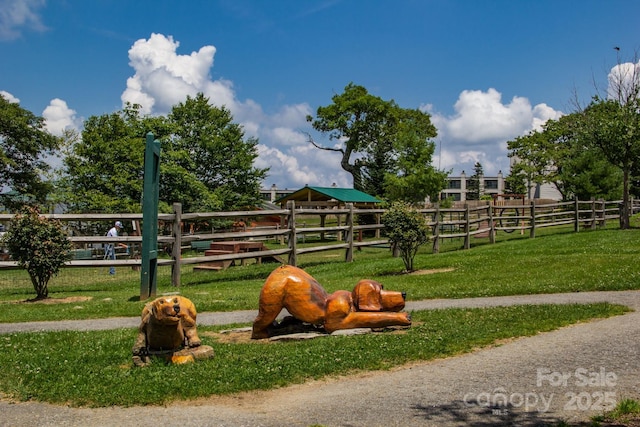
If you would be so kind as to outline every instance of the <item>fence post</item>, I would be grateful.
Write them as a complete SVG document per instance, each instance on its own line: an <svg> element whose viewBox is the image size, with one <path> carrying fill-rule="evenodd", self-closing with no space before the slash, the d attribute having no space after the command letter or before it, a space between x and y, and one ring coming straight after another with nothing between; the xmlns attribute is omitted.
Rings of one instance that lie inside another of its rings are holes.
<svg viewBox="0 0 640 427"><path fill-rule="evenodd" d="M575 203L575 209L574 207L575 213L575 217L574 232L579 232L579 200L576 198L574 199Z"/></svg>
<svg viewBox="0 0 640 427"><path fill-rule="evenodd" d="M142 258L141 273L140 296L140 301L156 296L157 288L157 262L158 254L157 245L158 223L158 210L160 163L160 159L161 145L159 140L155 139L153 133L149 132L146 136L143 189L143 202L142 247L141 260Z"/></svg>
<svg viewBox="0 0 640 427"><path fill-rule="evenodd" d="M530 227L530 238L535 238L536 228L536 220L535 213L536 215L535 199L532 199L530 203L530 214L531 218Z"/></svg>
<svg viewBox="0 0 640 427"><path fill-rule="evenodd" d="M348 228L346 234L345 239L348 244L345 255L345 262L353 262L354 234L353 209L353 204L348 202L347 206L349 210L346 220L346 224Z"/></svg>
<svg viewBox="0 0 640 427"><path fill-rule="evenodd" d="M595 198L591 198L591 223L590 227L592 231L596 229L597 222L596 209L596 203Z"/></svg>
<svg viewBox="0 0 640 427"><path fill-rule="evenodd" d="M464 243L464 248L469 250L470 246L470 208L468 203L465 203L465 225L466 233Z"/></svg>
<svg viewBox="0 0 640 427"><path fill-rule="evenodd" d="M605 228L606 224L606 205L604 199L600 199L600 203L602 208L600 214L600 219L601 217L600 224L599 224L601 228Z"/></svg>
<svg viewBox="0 0 640 427"><path fill-rule="evenodd" d="M293 266L297 266L297 240L295 210L295 201L292 200L287 202L287 209L289 209L288 222L290 232L289 235L289 248L290 250L288 260L288 264Z"/></svg>
<svg viewBox="0 0 640 427"><path fill-rule="evenodd" d="M495 235L496 233L494 220L493 213L493 206L489 201L487 207L488 205L489 225L489 240L491 244L495 243Z"/></svg>
<svg viewBox="0 0 640 427"><path fill-rule="evenodd" d="M436 209L434 215L434 220L435 222L433 235L434 233L434 240L432 252L435 253L439 253L439 245L440 223L440 205L441 204L437 203L435 205Z"/></svg>
<svg viewBox="0 0 640 427"><path fill-rule="evenodd" d="M182 211L182 207L181 203L173 203L173 210L175 217L172 228L172 232L174 239L171 256L173 260L172 271L172 285L176 287L180 287L181 271L181 255L182 217L181 219Z"/></svg>

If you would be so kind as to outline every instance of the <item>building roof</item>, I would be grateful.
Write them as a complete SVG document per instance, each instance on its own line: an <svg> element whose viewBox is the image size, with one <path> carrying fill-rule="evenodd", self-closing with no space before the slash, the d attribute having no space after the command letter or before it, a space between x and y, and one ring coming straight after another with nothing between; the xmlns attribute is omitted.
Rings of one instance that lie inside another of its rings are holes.
<svg viewBox="0 0 640 427"><path fill-rule="evenodd" d="M305 202L320 202L337 201L343 203L356 203L360 204L365 203L381 203L381 201L370 195L361 191L349 188L323 187L306 186L294 192L277 200L278 203L285 203L290 200Z"/></svg>

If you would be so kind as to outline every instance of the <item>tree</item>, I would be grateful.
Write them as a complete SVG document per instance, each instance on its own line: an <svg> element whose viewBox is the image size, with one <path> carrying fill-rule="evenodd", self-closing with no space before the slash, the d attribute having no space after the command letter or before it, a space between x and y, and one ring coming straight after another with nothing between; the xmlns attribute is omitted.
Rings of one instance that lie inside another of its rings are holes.
<svg viewBox="0 0 640 427"><path fill-rule="evenodd" d="M36 299L48 299L48 282L60 269L68 258L71 245L63 231L59 221L51 220L41 216L36 208L26 206L11 221L10 229L3 238L9 252L18 265L26 269L36 292Z"/></svg>
<svg viewBox="0 0 640 427"><path fill-rule="evenodd" d="M471 176L468 183L467 192L466 196L467 200L481 200L481 196L483 195L482 181L484 174L482 165L477 161L474 166L474 172Z"/></svg>
<svg viewBox="0 0 640 427"><path fill-rule="evenodd" d="M192 174L219 199L224 209L231 210L245 209L254 206L261 200L259 195L260 183L265 177L268 169L259 169L252 166L258 156L257 149L258 140L252 137L246 138L241 125L232 122L233 118L229 110L224 107L216 107L209 104L209 99L200 93L193 98L188 96L185 102L174 106L168 118L173 130L172 137L169 141L172 152L176 153L175 164Z"/></svg>
<svg viewBox="0 0 640 427"><path fill-rule="evenodd" d="M112 114L91 117L86 121L81 140L76 142L65 159L64 174L60 182L71 209L82 212L140 212L141 205L144 165L145 137L149 131L161 142L159 207L161 211L170 212L172 203L181 202L185 212L230 210L243 209L259 201L259 185L267 170L254 168L253 163L257 156L257 140L249 137L245 142L242 127L232 122L232 117L228 109L211 106L201 93L194 98L188 97L185 102L174 106L168 117L142 117L139 112L139 106L129 105L123 110Z"/></svg>
<svg viewBox="0 0 640 427"><path fill-rule="evenodd" d="M637 55L631 62L622 63L618 56L618 63L611 71L608 76L608 85L606 99L598 96L594 97L589 106L582 111L584 122L581 132L582 137L590 143L600 148L602 156L613 165L622 170L622 197L623 201L620 222L621 228L626 229L630 227L630 218L631 214L630 197L633 177L638 168L640 152L640 62Z"/></svg>
<svg viewBox="0 0 640 427"><path fill-rule="evenodd" d="M602 154L609 162L622 170L623 178L623 197L620 221L621 228L626 229L630 227L629 219L631 214L630 203L630 190L633 167L640 157L640 101L636 94L635 98L627 99L624 104L618 100L603 100L596 97L583 113L585 122L582 132L584 138L601 149Z"/></svg>
<svg viewBox="0 0 640 427"><path fill-rule="evenodd" d="M396 161L392 168L384 174L384 193L389 200L401 200L412 203L421 203L427 198L434 200L438 200L438 194L446 185L446 173L429 166L436 148L433 142L424 140L424 134L435 134L435 129L427 116L417 110L403 110L404 118L399 122L397 136L394 142L394 150L396 154Z"/></svg>
<svg viewBox="0 0 640 427"><path fill-rule="evenodd" d="M573 113L556 120L550 120L545 123L540 131L534 131L508 142L509 156L517 159L511 170L509 186L517 189L516 193L528 194L531 187L535 184L552 183L562 195L563 199L578 198L584 200L592 198L601 198L614 199L620 197L620 170L610 164L601 154L600 149L583 137L584 117L582 113Z"/></svg>
<svg viewBox="0 0 640 427"><path fill-rule="evenodd" d="M21 108L19 104L11 102L0 95L0 181L2 185L0 189L0 204L11 209L16 209L26 200L36 204L44 203L48 194L52 188L50 184L42 179L43 173L51 168L44 160L44 156L52 154L58 147L59 139L50 134L45 130L43 118L36 116L28 110ZM20 196L19 201L10 196L5 190L11 190Z"/></svg>
<svg viewBox="0 0 640 427"><path fill-rule="evenodd" d="M63 176L59 181L59 187L70 210L80 212L140 212L143 181L143 167L145 144L143 123L136 106L129 106L122 111L100 116L93 116L85 121L81 139L73 144L64 160Z"/></svg>
<svg viewBox="0 0 640 427"><path fill-rule="evenodd" d="M435 127L431 124L429 115L418 110L409 110L401 108L393 101L386 101L368 93L364 87L350 83L345 88L344 92L332 97L332 104L317 109L316 118L308 116L307 121L311 122L314 129L328 135L330 140L341 140L344 145L340 148L320 146L310 137L310 141L316 148L342 153L341 167L352 176L354 188L384 198L388 190L392 197L404 197L407 186L412 184L408 178L411 173L418 173L417 183L436 186L441 184L441 188L413 188L427 194L436 194L444 187L444 183L430 165L434 143L430 140L437 135ZM409 162L416 160L420 162L409 166ZM388 176L394 174L398 179Z"/></svg>
<svg viewBox="0 0 640 427"><path fill-rule="evenodd" d="M402 201L398 201L393 203L389 209L383 214L381 220L385 227L385 231L393 247L398 247L405 266L405 271L410 272L414 270L414 259L420 246L429 241L430 230L424 215L407 203Z"/></svg>

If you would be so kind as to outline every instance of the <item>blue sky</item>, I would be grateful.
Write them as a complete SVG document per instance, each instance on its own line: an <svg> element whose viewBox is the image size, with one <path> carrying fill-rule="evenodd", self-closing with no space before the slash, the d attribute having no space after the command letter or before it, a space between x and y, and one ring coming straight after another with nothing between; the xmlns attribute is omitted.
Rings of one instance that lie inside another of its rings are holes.
<svg viewBox="0 0 640 427"><path fill-rule="evenodd" d="M0 93L45 119L53 134L65 128L81 129L84 118L120 110L126 101L141 103L148 114L165 114L173 104L202 91L214 104L227 106L248 135L260 138L258 166L271 168L264 187L296 188L306 185L351 187L350 177L340 169L337 154L317 150L308 143L304 132L312 132L304 117L331 103L331 96L341 92L349 82L364 86L370 93L408 108L420 108L430 113L439 132L434 166L457 173L472 172L475 161L481 161L487 176L510 171L505 142L540 126L545 121L573 110L572 98L586 103L596 91L606 92L608 72L619 62L637 63L640 46L640 2L633 0L452 0L448 1L412 0L204 0L182 1L148 0L0 0ZM336 143L314 133L316 141L325 145Z"/></svg>

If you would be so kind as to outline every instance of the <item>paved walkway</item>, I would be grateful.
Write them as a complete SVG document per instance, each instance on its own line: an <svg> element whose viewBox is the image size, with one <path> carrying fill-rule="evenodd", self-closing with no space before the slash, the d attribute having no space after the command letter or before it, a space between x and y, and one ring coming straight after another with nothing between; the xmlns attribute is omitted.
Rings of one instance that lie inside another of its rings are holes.
<svg viewBox="0 0 640 427"><path fill-rule="evenodd" d="M640 398L640 291L622 291L423 301L407 303L408 310L459 307L481 307L520 304L612 302L630 306L637 311L625 315L567 327L551 332L507 342L498 346L455 357L410 365L387 372L374 372L336 379L313 381L276 390L210 398L172 404L165 407L101 408L73 408L37 403L12 403L0 400L0 426L116 426L140 424L171 426L307 426L315 424L327 426L521 426L552 425L560 420L585 425L592 416L624 398ZM102 329L137 326L137 318L119 318L87 322L38 322L19 324L0 324L0 333L54 329ZM198 324L221 324L252 321L256 313L252 311L229 313L202 313L198 315Z"/></svg>

